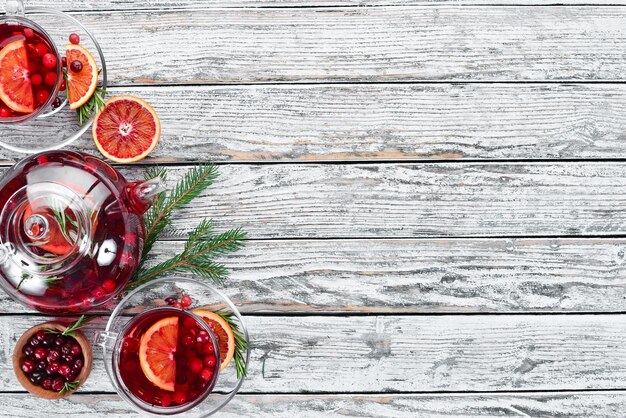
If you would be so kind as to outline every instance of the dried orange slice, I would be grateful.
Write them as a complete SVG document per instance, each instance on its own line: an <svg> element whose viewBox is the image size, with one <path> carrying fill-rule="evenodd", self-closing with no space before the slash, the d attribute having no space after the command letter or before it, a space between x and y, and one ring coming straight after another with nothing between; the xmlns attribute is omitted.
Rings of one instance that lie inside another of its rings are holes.
<svg viewBox="0 0 626 418"><path fill-rule="evenodd" d="M70 105L70 109L74 110L79 108L85 104L93 95L97 87L98 79L98 70L96 62L94 58L90 52L82 46L73 44L66 44L67 76L67 95ZM71 69L71 63L78 60L82 65L81 71L76 72Z"/></svg>
<svg viewBox="0 0 626 418"><path fill-rule="evenodd" d="M98 149L106 158L119 163L128 163L138 161L146 157L157 146L161 132L160 121L157 114L151 106L143 100L137 97L125 95L114 97L108 100L105 107L94 119L92 130L94 140Z"/></svg>
<svg viewBox="0 0 626 418"><path fill-rule="evenodd" d="M221 361L220 370L224 370L233 359L235 351L235 339L234 334L230 326L222 317L215 313L207 310L197 309L192 311L195 314L202 318L211 328L218 341L220 355Z"/></svg>
<svg viewBox="0 0 626 418"><path fill-rule="evenodd" d="M175 390L176 368L176 363L174 355L177 346L179 317L167 317L158 321L149 328L140 339L139 358L142 371L148 380L156 386L164 390L173 392Z"/></svg>
<svg viewBox="0 0 626 418"><path fill-rule="evenodd" d="M32 85L30 79L27 50L25 40L21 39L10 43L3 48L0 52L0 100L13 111L24 113L31 113L35 110Z"/></svg>

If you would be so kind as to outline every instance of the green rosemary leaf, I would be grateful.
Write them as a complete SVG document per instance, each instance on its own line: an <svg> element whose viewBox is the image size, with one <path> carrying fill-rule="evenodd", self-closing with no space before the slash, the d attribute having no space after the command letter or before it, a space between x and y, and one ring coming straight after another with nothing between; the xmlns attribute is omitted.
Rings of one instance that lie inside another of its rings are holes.
<svg viewBox="0 0 626 418"><path fill-rule="evenodd" d="M239 323L233 319L233 313L225 310L218 310L214 312L225 320L232 329L235 339L235 349L234 358L237 376L239 378L247 376L246 356L249 344L239 327Z"/></svg>
<svg viewBox="0 0 626 418"><path fill-rule="evenodd" d="M81 317L73 323L67 326L65 330L60 335L76 337L75 336L75 332L94 319L96 318L94 317L86 317L85 315L81 315ZM56 333L60 333L58 332L53 332Z"/></svg>
<svg viewBox="0 0 626 418"><path fill-rule="evenodd" d="M79 124L83 125L95 114L97 113L106 106L104 98L107 92L104 88L97 87L94 93L86 103L82 106L76 110Z"/></svg>
<svg viewBox="0 0 626 418"><path fill-rule="evenodd" d="M65 393L72 392L76 390L80 384L80 380L75 380L77 381L69 382L65 382L63 389L60 392L61 395L64 395Z"/></svg>

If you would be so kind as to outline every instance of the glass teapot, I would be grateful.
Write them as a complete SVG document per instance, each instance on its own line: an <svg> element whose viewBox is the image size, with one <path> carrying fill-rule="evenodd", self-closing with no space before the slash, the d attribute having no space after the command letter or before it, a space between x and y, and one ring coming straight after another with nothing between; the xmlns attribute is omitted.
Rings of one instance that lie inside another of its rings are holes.
<svg viewBox="0 0 626 418"><path fill-rule="evenodd" d="M149 208L155 196L164 189L159 178L143 182L129 182L115 169L98 158L83 153L63 151L52 151L28 157L9 169L0 182L0 201L4 205L0 210L0 285L14 298L30 307L46 313L64 313L83 312L105 304L121 291L135 273L142 253L145 234L145 228L142 214Z"/></svg>

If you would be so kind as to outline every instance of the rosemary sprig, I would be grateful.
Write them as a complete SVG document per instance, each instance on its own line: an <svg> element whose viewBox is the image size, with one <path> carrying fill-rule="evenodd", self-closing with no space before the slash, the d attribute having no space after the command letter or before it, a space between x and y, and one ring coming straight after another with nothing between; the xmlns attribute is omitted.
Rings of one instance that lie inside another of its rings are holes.
<svg viewBox="0 0 626 418"><path fill-rule="evenodd" d="M80 380L76 380L72 382L65 382L63 389L60 392L61 395L64 395L65 393L72 392L76 390L80 384Z"/></svg>
<svg viewBox="0 0 626 418"><path fill-rule="evenodd" d="M100 88L102 87L97 87L94 93L86 103L82 106L76 110L79 124L83 126L85 122L90 119L92 115L98 112L106 106L104 98L106 95L106 89ZM66 67L63 70L63 76L67 84L69 84L68 76ZM98 73L102 72L98 69Z"/></svg>
<svg viewBox="0 0 626 418"><path fill-rule="evenodd" d="M63 332L57 330L51 329L46 329L46 332L54 334L60 334L64 336L68 336L75 337L75 332L84 326L96 317L86 317L85 315L81 315L81 317L73 323L67 326Z"/></svg>
<svg viewBox="0 0 626 418"><path fill-rule="evenodd" d="M234 321L232 313L224 310L219 310L214 312L225 320L232 329L235 339L235 349L234 358L237 375L237 378L246 377L248 372L245 359L245 355L248 349L248 342L239 328L239 323Z"/></svg>

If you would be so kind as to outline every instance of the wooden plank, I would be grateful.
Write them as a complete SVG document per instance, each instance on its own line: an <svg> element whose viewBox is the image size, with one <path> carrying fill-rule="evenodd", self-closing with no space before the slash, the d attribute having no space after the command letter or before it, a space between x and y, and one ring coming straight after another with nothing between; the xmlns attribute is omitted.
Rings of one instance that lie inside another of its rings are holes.
<svg viewBox="0 0 626 418"><path fill-rule="evenodd" d="M557 416L580 417L611 417L620 416L626 406L626 394L622 391L601 392L533 393L528 394L502 393L474 394L416 395L395 394L391 395L284 395L238 395L219 413L220 417L236 418L240 417L305 418L331 414L347 417L394 417L398 418L460 416ZM66 416L95 417L106 416L110 418L140 417L121 398L112 394L77 394L54 403L22 394L0 394L0 406L7 415L16 418L29 418L37 414L49 412L52 404L56 414Z"/></svg>
<svg viewBox="0 0 626 418"><path fill-rule="evenodd" d="M222 161L368 161L418 159L545 159L624 158L626 85L474 84L447 84L407 85L388 84L384 85L309 85L203 87L129 87L111 89L111 95L132 94L149 99L159 113L163 128L162 141L147 161L157 162ZM40 145L40 135L27 127L11 127L12 141L23 146ZM40 125L61 135L74 124L75 115L68 113L66 118L44 119ZM97 154L89 132L77 143L76 148ZM2 151L0 158L13 160L21 156Z"/></svg>
<svg viewBox="0 0 626 418"><path fill-rule="evenodd" d="M626 323L624 315L597 315L396 316L330 317L245 317L250 332L252 350L249 377L243 387L246 392L261 393L328 392L332 393L466 391L622 389L626 380ZM6 391L18 388L9 357L16 339L30 326L43 321L41 316L1 316L0 321L0 390ZM96 350L93 372L84 387L84 391L113 391L105 372L100 350Z"/></svg>
<svg viewBox="0 0 626 418"><path fill-rule="evenodd" d="M556 312L623 312L624 289L626 285L625 239L425 239L421 240L347 240L251 241L242 251L221 259L231 271L231 277L222 288L244 312L324 313L399 313ZM162 242L155 248L151 262L159 262L180 252L183 243ZM0 313L33 312L0 292Z"/></svg>
<svg viewBox="0 0 626 418"><path fill-rule="evenodd" d="M111 81L115 84L180 84L274 82L373 81L379 82L433 80L457 81L478 80L496 81L539 80L623 80L626 67L621 51L626 49L626 27L621 9L613 7L448 7L416 6L412 7L254 9L210 9L187 11L128 11L117 13L80 13L76 15L99 39L107 57ZM42 25L53 27L59 23L51 18Z"/></svg>

